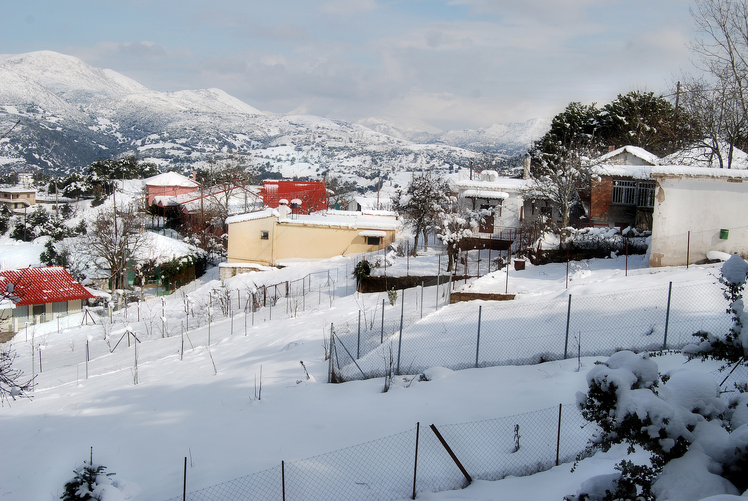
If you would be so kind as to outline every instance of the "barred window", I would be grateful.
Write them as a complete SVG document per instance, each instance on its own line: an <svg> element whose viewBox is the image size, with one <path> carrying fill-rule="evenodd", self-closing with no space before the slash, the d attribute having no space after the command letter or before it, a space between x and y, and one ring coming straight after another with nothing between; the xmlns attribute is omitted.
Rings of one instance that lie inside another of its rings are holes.
<svg viewBox="0 0 748 501"><path fill-rule="evenodd" d="M654 207L655 191L655 182L639 182L638 191L638 207Z"/></svg>
<svg viewBox="0 0 748 501"><path fill-rule="evenodd" d="M636 190L637 184L635 181L621 180L613 180L612 203L614 204L635 205L636 201Z"/></svg>
<svg viewBox="0 0 748 501"><path fill-rule="evenodd" d="M628 180L613 180L612 204L629 205L633 205L641 207L654 207L655 182L645 181L639 182Z"/></svg>

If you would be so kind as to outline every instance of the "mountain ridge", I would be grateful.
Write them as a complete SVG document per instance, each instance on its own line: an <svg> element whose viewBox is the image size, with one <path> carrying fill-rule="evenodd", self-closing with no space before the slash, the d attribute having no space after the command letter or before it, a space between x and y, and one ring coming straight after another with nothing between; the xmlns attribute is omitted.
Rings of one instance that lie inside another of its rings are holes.
<svg viewBox="0 0 748 501"><path fill-rule="evenodd" d="M354 124L329 118L300 115L274 115L265 113L217 88L164 92L151 90L132 79L112 70L95 68L75 57L48 51L31 53L0 56L0 134L9 130L16 121L21 122L0 144L0 171L35 170L66 172L81 170L97 159L130 154L157 164L164 170L188 171L223 158L239 155L283 175L312 176L339 171L361 179L369 179L373 172L428 169L451 169L467 165L482 150L501 152L505 157L516 153L529 145L527 131L534 131L531 125L502 125L474 131L439 131L416 123L407 130L383 121ZM508 140L501 142L502 133Z"/></svg>

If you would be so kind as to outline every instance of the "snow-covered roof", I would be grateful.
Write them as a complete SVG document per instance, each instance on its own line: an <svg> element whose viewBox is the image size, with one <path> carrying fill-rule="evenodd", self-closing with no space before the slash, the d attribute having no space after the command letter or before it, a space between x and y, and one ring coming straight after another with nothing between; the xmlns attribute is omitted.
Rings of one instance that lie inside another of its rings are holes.
<svg viewBox="0 0 748 501"><path fill-rule="evenodd" d="M500 191L484 190L468 189L463 192L463 196L469 198L492 199L501 199L501 200L509 198L509 194L505 192Z"/></svg>
<svg viewBox="0 0 748 501"><path fill-rule="evenodd" d="M660 162L665 165L686 165L696 167L702 167L719 168L719 161L716 155L710 155L711 151L705 147L698 147L681 150L665 157ZM732 152L733 156L732 160L731 169L748 169L748 153L747 153L733 146ZM727 143L721 143L720 149L725 157L722 161L726 162L726 156L729 149Z"/></svg>
<svg viewBox="0 0 748 501"><path fill-rule="evenodd" d="M145 241L143 245L139 246L132 256L136 259L155 259L158 264L162 264L177 258L193 255L197 255L199 251L196 247L184 241L173 238L154 232L147 232Z"/></svg>
<svg viewBox="0 0 748 501"><path fill-rule="evenodd" d="M641 147L627 145L612 151L599 157L597 161L604 163L608 162L615 163L615 161L611 162L610 161L627 153L651 165L658 165L660 158Z"/></svg>
<svg viewBox="0 0 748 501"><path fill-rule="evenodd" d="M92 298L93 296L63 268L56 266L52 267L31 267L23 269L0 271L0 285L4 291L8 282L15 285L13 294L21 299L16 305L33 305Z"/></svg>
<svg viewBox="0 0 748 501"><path fill-rule="evenodd" d="M34 188L30 188L17 186L12 187L0 188L0 192L11 193L32 193L36 191Z"/></svg>
<svg viewBox="0 0 748 501"><path fill-rule="evenodd" d="M520 193L531 186L531 180L503 177L499 177L494 181L472 180L459 180L454 183L454 186L458 191L475 190L497 192L505 192L504 198L508 198L508 193ZM493 198L498 198L494 196Z"/></svg>
<svg viewBox="0 0 748 501"><path fill-rule="evenodd" d="M720 169L679 165L658 165L654 166L644 165L615 165L607 164L593 167L593 172L598 175L605 176L613 176L628 177L636 179L643 179L663 177L715 178L723 178L748 179L748 170Z"/></svg>
<svg viewBox="0 0 748 501"><path fill-rule="evenodd" d="M307 215L296 215L292 218L280 220L279 224L288 225L288 224L308 226L331 227L359 229L382 230L397 230L401 225L394 213L383 211L360 212L356 211L321 211ZM278 217L277 209L265 209L265 210L234 216L227 218L227 225L251 220L263 219L273 216Z"/></svg>
<svg viewBox="0 0 748 501"><path fill-rule="evenodd" d="M262 219L272 216L279 216L277 209L268 209L231 216L226 219L226 224L232 224L247 221L253 220Z"/></svg>
<svg viewBox="0 0 748 501"><path fill-rule="evenodd" d="M168 172L147 178L144 180L145 186L169 186L192 187L198 187L201 185L195 181L176 172Z"/></svg>

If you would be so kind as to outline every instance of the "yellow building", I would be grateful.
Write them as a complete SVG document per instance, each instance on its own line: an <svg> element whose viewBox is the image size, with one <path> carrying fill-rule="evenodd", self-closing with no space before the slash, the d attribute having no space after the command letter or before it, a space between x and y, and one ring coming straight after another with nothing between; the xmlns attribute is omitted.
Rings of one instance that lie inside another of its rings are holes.
<svg viewBox="0 0 748 501"><path fill-rule="evenodd" d="M281 205L278 209L271 209L229 217L226 222L228 226L228 247L227 264L253 263L272 266L283 260L327 258L334 256L376 251L393 242L400 224L395 214L387 211L354 212L333 210L304 215L290 214L290 209Z"/></svg>

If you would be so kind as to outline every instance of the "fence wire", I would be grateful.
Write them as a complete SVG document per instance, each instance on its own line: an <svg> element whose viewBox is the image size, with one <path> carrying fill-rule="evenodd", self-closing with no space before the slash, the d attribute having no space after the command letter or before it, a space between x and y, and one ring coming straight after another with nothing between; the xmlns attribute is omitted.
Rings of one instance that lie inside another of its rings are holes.
<svg viewBox="0 0 748 501"><path fill-rule="evenodd" d="M547 301L469 302L457 303L411 323L405 322L401 334L399 322L391 322L385 331L392 334L379 337L376 332L365 331L360 342L350 335L350 326L340 327L347 336L340 335L340 342L347 350L338 349L333 352L336 381L380 377L391 371L400 374L418 374L431 367L445 367L454 370L488 366L536 364L546 361L585 356L607 356L624 349L636 351L679 349L694 341L693 334L701 330L718 333L727 332L732 324L731 316L726 313L727 302L717 281L710 283L681 283L652 288L605 294L568 296ZM395 363L390 365L390 353Z"/></svg>
<svg viewBox="0 0 748 501"><path fill-rule="evenodd" d="M350 500L391 501L409 498L420 493L459 489L467 486L468 480L452 456L457 460L471 480L498 480L510 475L525 476L549 469L558 464L571 461L584 450L596 426L585 421L576 405L566 405L501 418L465 423L431 426L424 425L393 435L307 459L284 463L278 467L186 494L186 501L199 501L275 499L290 501L345 501ZM181 495L168 501L181 501Z"/></svg>

